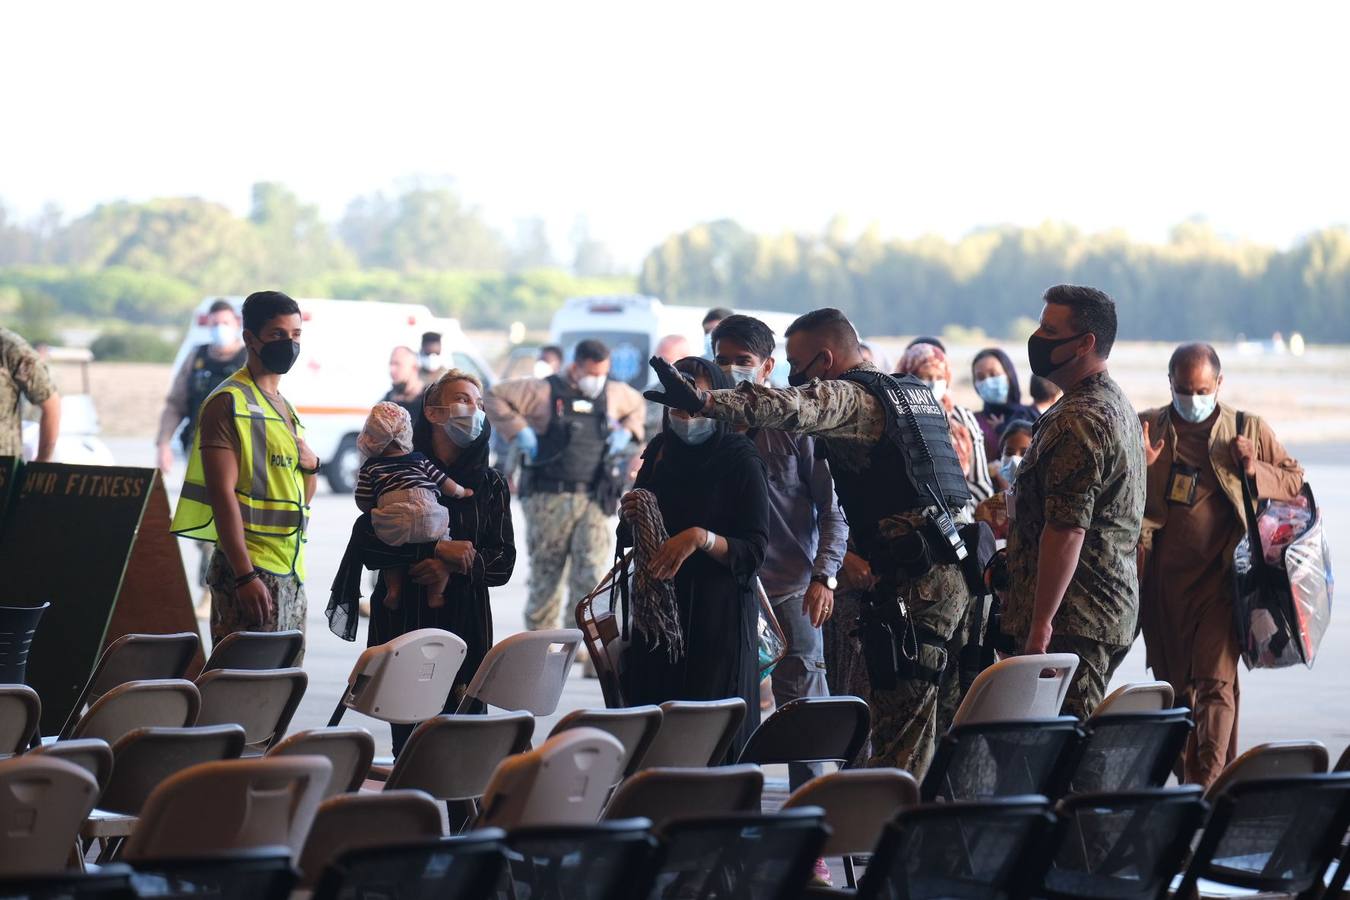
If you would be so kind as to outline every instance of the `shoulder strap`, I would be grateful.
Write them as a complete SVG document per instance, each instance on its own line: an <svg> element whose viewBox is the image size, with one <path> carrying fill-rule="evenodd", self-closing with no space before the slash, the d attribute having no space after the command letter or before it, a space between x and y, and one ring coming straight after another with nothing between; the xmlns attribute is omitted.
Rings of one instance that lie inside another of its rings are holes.
<svg viewBox="0 0 1350 900"><path fill-rule="evenodd" d="M1243 503L1253 568L1264 565L1264 557L1255 508L1255 490L1245 469L1239 469L1239 475L1242 485ZM1245 429L1246 417L1245 411L1239 410L1236 413L1236 431L1239 436Z"/></svg>

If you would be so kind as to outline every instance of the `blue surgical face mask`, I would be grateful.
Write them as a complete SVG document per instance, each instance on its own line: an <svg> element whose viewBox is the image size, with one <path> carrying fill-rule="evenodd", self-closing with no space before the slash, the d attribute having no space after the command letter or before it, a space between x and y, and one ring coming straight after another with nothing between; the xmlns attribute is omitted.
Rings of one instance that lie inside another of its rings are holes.
<svg viewBox="0 0 1350 900"><path fill-rule="evenodd" d="M237 344L240 337L239 328L225 323L215 323L210 326L209 333L211 346L218 348L225 348Z"/></svg>
<svg viewBox="0 0 1350 900"><path fill-rule="evenodd" d="M1021 454L1002 458L1000 466L1000 474L1007 483L1012 484L1015 478L1018 469L1023 459Z"/></svg>
<svg viewBox="0 0 1350 900"><path fill-rule="evenodd" d="M977 393L985 403L998 404L1007 404L1009 389L1009 380L1006 374L990 376L976 382L975 387Z"/></svg>
<svg viewBox="0 0 1350 900"><path fill-rule="evenodd" d="M1182 419L1191 423L1199 423L1209 418L1215 410L1217 403L1217 394L1200 394L1184 395L1173 391L1173 406Z"/></svg>
<svg viewBox="0 0 1350 900"><path fill-rule="evenodd" d="M688 445L698 445L707 441L712 435L716 428L716 421L703 417L683 418L672 415L669 419L671 431L684 443Z"/></svg>
<svg viewBox="0 0 1350 900"><path fill-rule="evenodd" d="M724 373L728 375L736 385L746 382L753 384L759 383L759 367L753 366L743 366L732 365L721 367Z"/></svg>
<svg viewBox="0 0 1350 900"><path fill-rule="evenodd" d="M463 448L469 446L481 435L486 415L482 409L475 409L473 413L451 415L442 426L446 434L456 446Z"/></svg>

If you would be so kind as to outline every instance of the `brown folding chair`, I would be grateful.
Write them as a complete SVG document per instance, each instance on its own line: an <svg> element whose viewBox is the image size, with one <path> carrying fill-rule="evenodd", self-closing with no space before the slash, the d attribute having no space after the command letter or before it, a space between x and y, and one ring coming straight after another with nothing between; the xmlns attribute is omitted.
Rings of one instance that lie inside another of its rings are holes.
<svg viewBox="0 0 1350 900"><path fill-rule="evenodd" d="M437 839L442 836L441 814L438 805L429 795L417 790L399 790L378 793L352 794L329 798L320 805L300 858L302 885L312 885L328 865L346 852L375 847L409 844Z"/></svg>
<svg viewBox="0 0 1350 900"><path fill-rule="evenodd" d="M333 768L332 780L325 790L324 799L329 799L339 794L357 791L368 776L375 753L374 737L363 728L339 726L298 732L273 745L267 752L266 756L316 755L328 758Z"/></svg>
<svg viewBox="0 0 1350 900"><path fill-rule="evenodd" d="M93 807L98 795L98 787L93 775L68 761L39 755L15 757L0 762L0 822L4 822L4 834L0 844L0 878L59 874L64 870L80 826Z"/></svg>
<svg viewBox="0 0 1350 900"><path fill-rule="evenodd" d="M225 636L214 647L203 668L203 673L214 669L266 670L281 669L294 667L304 647L304 633L293 629L273 632L233 632Z"/></svg>
<svg viewBox="0 0 1350 900"><path fill-rule="evenodd" d="M196 683L203 699L198 725L239 724L244 728L246 736L245 756L260 755L283 738L291 720L307 688L308 676L302 669L250 670L218 669L202 673Z"/></svg>
<svg viewBox="0 0 1350 900"><path fill-rule="evenodd" d="M642 768L666 768L699 767L719 764L723 762L747 712L745 701L741 697L708 701L668 701L661 704L662 722L641 763Z"/></svg>
<svg viewBox="0 0 1350 900"><path fill-rule="evenodd" d="M143 727L187 727L196 723L201 704L201 698L195 685L189 681L178 679L132 681L116 686L100 697L70 729L69 738L99 738L112 745L129 732Z"/></svg>
<svg viewBox="0 0 1350 900"><path fill-rule="evenodd" d="M576 710L564 716L552 729L550 736L556 735L571 728L582 727L595 728L615 736L624 745L626 757L623 762L622 777L628 777L639 769L648 750L662 725L663 715L660 707L648 705L631 708Z"/></svg>
<svg viewBox="0 0 1350 900"><path fill-rule="evenodd" d="M676 819L704 818L712 816L756 813L760 811L764 778L761 768L751 765L728 765L724 766L689 768L646 768L623 781L613 795L604 812L604 819L614 821L635 818L649 819L657 829Z"/></svg>
<svg viewBox="0 0 1350 900"><path fill-rule="evenodd" d="M105 649L59 734L62 739L71 737L76 723L89 705L95 702L115 687L129 682L184 678L201 645L199 636L191 631L168 634L127 634L117 639Z"/></svg>
<svg viewBox="0 0 1350 900"><path fill-rule="evenodd" d="M0 684L0 758L22 752L37 733L41 716L41 704L39 696L32 688L22 684Z"/></svg>

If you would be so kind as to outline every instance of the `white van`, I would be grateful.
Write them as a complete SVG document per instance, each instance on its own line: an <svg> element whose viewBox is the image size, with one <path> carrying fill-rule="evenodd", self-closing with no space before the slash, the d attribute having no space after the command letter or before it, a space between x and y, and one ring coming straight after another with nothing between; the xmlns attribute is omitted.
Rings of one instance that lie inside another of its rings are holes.
<svg viewBox="0 0 1350 900"><path fill-rule="evenodd" d="M296 408L306 428L306 439L323 464L324 477L333 491L351 492L361 460L355 441L371 407L390 390L389 357L394 347L404 345L417 352L423 332L440 332L445 364L477 374L487 386L495 380L492 371L462 331L457 320L436 318L425 306L385 302L297 298L304 322L300 358L283 382L283 393ZM207 311L217 297L207 297L197 306L191 325L174 362L175 372L195 347L208 342ZM238 308L242 306L243 297L225 297Z"/></svg>
<svg viewBox="0 0 1350 900"><path fill-rule="evenodd" d="M705 339L702 322L708 308L667 305L655 298L638 295L571 297L553 317L550 329L550 340L563 348L565 355L570 358L575 345L583 339L599 339L610 348L612 362L611 375L640 390L645 389L655 378L647 362L660 338L673 334L685 335L695 355L704 353ZM785 386L788 373L783 333L795 318L795 314L735 308L736 312L763 320L775 333L776 343L774 355L776 362L772 377L773 384Z"/></svg>

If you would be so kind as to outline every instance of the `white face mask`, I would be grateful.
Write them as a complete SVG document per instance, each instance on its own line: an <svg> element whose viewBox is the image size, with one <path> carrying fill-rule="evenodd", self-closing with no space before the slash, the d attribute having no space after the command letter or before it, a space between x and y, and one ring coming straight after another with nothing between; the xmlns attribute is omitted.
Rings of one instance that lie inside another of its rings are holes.
<svg viewBox="0 0 1350 900"><path fill-rule="evenodd" d="M1022 455L1015 455L1010 457L1006 457L1002 460L1000 468L1000 473L1005 481L1012 485L1015 478L1016 473L1023 459Z"/></svg>
<svg viewBox="0 0 1350 900"><path fill-rule="evenodd" d="M606 382L606 376L602 375L586 375L578 378L576 382L579 390L584 396L594 399L599 396Z"/></svg>
<svg viewBox="0 0 1350 900"><path fill-rule="evenodd" d="M740 366L732 365L730 366L721 366L722 370L731 378L735 385L747 382L754 384L760 384L760 368L755 366Z"/></svg>
<svg viewBox="0 0 1350 900"><path fill-rule="evenodd" d="M213 347L224 348L236 345L239 341L240 333L237 327L224 323L215 323L210 326L210 342Z"/></svg>
<svg viewBox="0 0 1350 900"><path fill-rule="evenodd" d="M545 379L554 374L554 369L547 361L540 359L534 362L532 371L535 378L540 379Z"/></svg>
<svg viewBox="0 0 1350 900"><path fill-rule="evenodd" d="M925 381L934 395L935 399L940 403L947 392L947 382L944 378Z"/></svg>
<svg viewBox="0 0 1350 900"><path fill-rule="evenodd" d="M707 441L715 431L716 421L703 417L697 417L686 419L672 415L669 420L671 431L684 443L688 445L698 445Z"/></svg>
<svg viewBox="0 0 1350 900"><path fill-rule="evenodd" d="M420 363L422 370L430 372L435 372L441 370L441 355L438 353L424 353L420 355Z"/></svg>
<svg viewBox="0 0 1350 900"><path fill-rule="evenodd" d="M1179 394L1173 391L1173 406L1181 417L1186 421L1192 423L1198 423L1206 420L1215 410L1217 403L1217 394L1199 394L1187 395Z"/></svg>
<svg viewBox="0 0 1350 900"><path fill-rule="evenodd" d="M442 427L451 441L461 448L469 446L482 434L485 418L485 412L481 409L475 409L472 413L465 414L451 415Z"/></svg>

